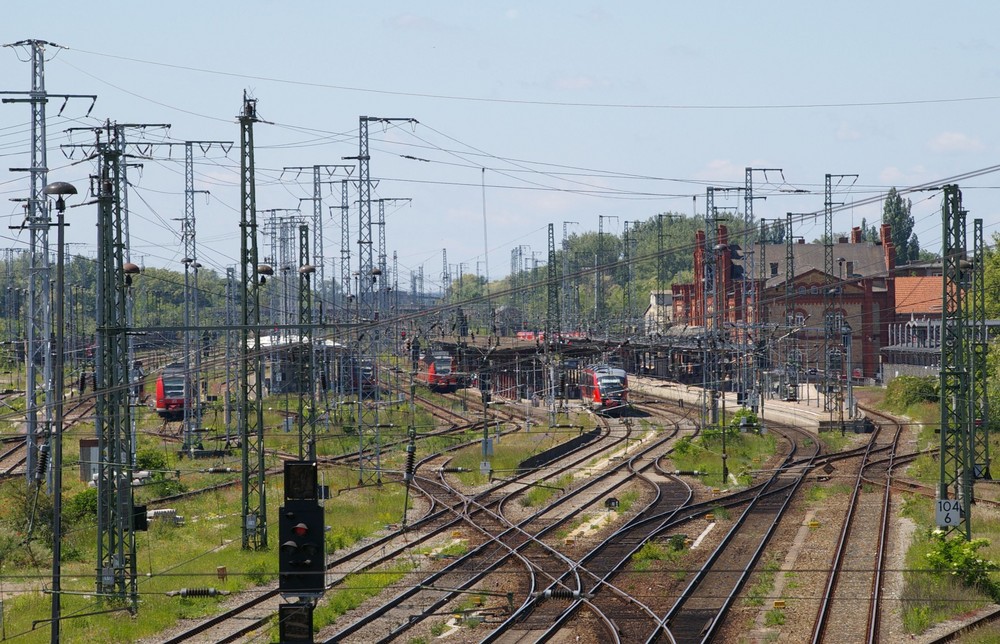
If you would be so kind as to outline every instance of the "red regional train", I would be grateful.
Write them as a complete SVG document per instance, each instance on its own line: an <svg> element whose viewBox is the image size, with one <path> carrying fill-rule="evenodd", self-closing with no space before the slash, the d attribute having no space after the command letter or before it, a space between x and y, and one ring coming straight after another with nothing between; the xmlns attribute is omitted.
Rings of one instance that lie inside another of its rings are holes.
<svg viewBox="0 0 1000 644"><path fill-rule="evenodd" d="M178 420L183 418L187 401L188 379L183 363L171 363L164 368L156 382L156 390L155 409L160 417L170 420Z"/></svg>
<svg viewBox="0 0 1000 644"><path fill-rule="evenodd" d="M592 408L598 411L609 412L619 411L628 404L628 382L625 370L605 365L596 365L585 368L581 373L580 383L581 399Z"/></svg>
<svg viewBox="0 0 1000 644"><path fill-rule="evenodd" d="M446 392L455 391L458 387L458 375L455 369L455 360L449 353L440 351L435 351L421 355L421 363L417 379L425 384L433 391Z"/></svg>

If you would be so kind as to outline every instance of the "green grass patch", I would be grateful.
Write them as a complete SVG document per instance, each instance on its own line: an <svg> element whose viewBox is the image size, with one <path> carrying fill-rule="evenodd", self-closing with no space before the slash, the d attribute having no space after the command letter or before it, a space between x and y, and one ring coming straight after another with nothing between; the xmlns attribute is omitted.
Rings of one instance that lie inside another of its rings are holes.
<svg viewBox="0 0 1000 644"><path fill-rule="evenodd" d="M808 488L805 493L805 497L808 502L820 502L832 496L850 494L853 489L849 484L839 484L827 485L813 485Z"/></svg>
<svg viewBox="0 0 1000 644"><path fill-rule="evenodd" d="M695 470L706 473L703 480L710 484L721 484L722 464L722 432L717 429L704 431L700 437L684 437L677 442L670 456L675 468L682 470ZM765 434L743 433L729 429L725 437L728 471L736 475L741 484L749 484L751 480L750 472L759 468L775 453L777 441L773 434Z"/></svg>
<svg viewBox="0 0 1000 644"><path fill-rule="evenodd" d="M769 627L784 625L786 619L784 611L781 609L770 609L765 615L765 625Z"/></svg>
<svg viewBox="0 0 1000 644"><path fill-rule="evenodd" d="M314 612L314 630L317 631L326 626L335 622L338 618L402 579L409 572L415 568L413 563L399 563L384 569L348 575L338 589L327 593Z"/></svg>
<svg viewBox="0 0 1000 644"><path fill-rule="evenodd" d="M755 582L750 588L744 601L745 605L749 606L758 607L763 605L764 601L774 588L775 577L780 568L780 563L775 559L771 559L764 564L758 574Z"/></svg>
<svg viewBox="0 0 1000 644"><path fill-rule="evenodd" d="M922 497L911 496L903 503L902 514L914 520L919 526L914 535L906 555L904 586L901 597L904 625L908 632L915 634L921 633L934 624L983 607L991 601L988 595L976 589L965 586L958 576L938 573L929 562L936 543L928 528L934 524L933 500ZM974 517L974 533L997 533L998 527L993 520L982 531ZM982 553L988 557L997 555L992 545Z"/></svg>

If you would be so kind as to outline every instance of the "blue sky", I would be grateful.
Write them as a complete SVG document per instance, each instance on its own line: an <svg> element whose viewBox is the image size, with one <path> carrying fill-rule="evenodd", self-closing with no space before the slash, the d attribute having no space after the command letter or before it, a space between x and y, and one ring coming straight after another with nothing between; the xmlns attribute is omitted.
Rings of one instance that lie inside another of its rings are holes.
<svg viewBox="0 0 1000 644"><path fill-rule="evenodd" d="M45 86L50 93L98 94L98 102L88 118L86 101L48 106L49 178L86 186L93 166L64 158L65 128L96 125L105 120L172 124L169 132L150 131L151 141L240 140L236 121L245 88L258 100L257 150L258 209L296 208L311 217L311 178L281 172L282 167L340 163L358 151L358 116L413 117L419 125L369 128L373 198L413 198L409 204L387 205L387 250L399 253L400 286L407 288L409 271L423 264L429 289L439 279L442 248L469 273L485 270L483 228L484 192L491 277L509 272L511 247L525 244L544 258L547 223L579 232L597 229L599 215L608 216L604 229L620 234L623 221L645 220L660 212L703 213L705 186L742 186L745 166L783 169L756 177L759 218L822 210L824 173L860 175L838 185L835 200L848 206L833 219L837 232L880 217L880 204L849 206L898 187L929 183L996 165L1000 66L994 32L1000 10L994 3L870 2L814 3L792 2L260 2L84 3L56 0L39 9L26 2L9 3L0 33L3 44L35 37L67 47L49 50ZM183 252L177 219L184 214L183 151L160 152L131 177L132 257L146 265L178 267ZM238 147L226 156L216 149L196 162L196 189L212 192L196 199L199 260L220 271L236 262L239 246ZM5 199L0 247L25 247L27 239L6 229L22 219L19 205L5 200L26 195L28 178L6 168L28 165L30 112L25 105L0 105L0 193ZM970 217L984 218L988 236L1000 229L996 172L960 182ZM911 195L920 245L935 250L940 246L940 193L926 192ZM27 91L32 77L22 49L0 48L0 91ZM94 210L73 210L72 252L94 254ZM340 256L340 219L324 215L325 256ZM810 241L822 234L822 221L800 223L795 232ZM716 206L742 208L742 198L717 196ZM328 206L340 203L339 188L323 196Z"/></svg>

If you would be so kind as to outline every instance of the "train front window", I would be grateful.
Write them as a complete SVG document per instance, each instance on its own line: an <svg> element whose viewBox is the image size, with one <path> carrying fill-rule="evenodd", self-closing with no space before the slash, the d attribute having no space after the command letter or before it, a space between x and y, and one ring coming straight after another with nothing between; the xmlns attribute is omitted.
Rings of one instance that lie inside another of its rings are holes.
<svg viewBox="0 0 1000 644"><path fill-rule="evenodd" d="M435 370L437 374L442 375L449 374L451 371L451 359L443 359L441 360L436 360L434 364L435 364Z"/></svg>
<svg viewBox="0 0 1000 644"><path fill-rule="evenodd" d="M614 393L624 390L619 379L615 377L601 377L599 380L600 389L609 393Z"/></svg>
<svg viewBox="0 0 1000 644"><path fill-rule="evenodd" d="M165 380L164 383L164 396L167 398L180 398L184 397L184 384L182 380L175 381Z"/></svg>

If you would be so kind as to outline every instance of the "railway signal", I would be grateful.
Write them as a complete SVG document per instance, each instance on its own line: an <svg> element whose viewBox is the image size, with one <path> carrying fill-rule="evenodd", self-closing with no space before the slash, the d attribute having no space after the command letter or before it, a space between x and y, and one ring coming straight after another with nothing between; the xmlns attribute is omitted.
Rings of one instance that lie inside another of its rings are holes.
<svg viewBox="0 0 1000 644"><path fill-rule="evenodd" d="M279 592L284 596L309 597L322 595L325 591L325 574L326 568L324 536L324 508L314 501L297 501L288 503L279 510Z"/></svg>
<svg viewBox="0 0 1000 644"><path fill-rule="evenodd" d="M279 510L279 591L283 596L318 597L325 593L325 573L326 569L324 507L318 503L316 462L311 461L287 461L285 465L284 477L285 503Z"/></svg>

